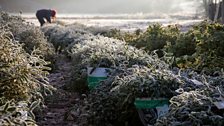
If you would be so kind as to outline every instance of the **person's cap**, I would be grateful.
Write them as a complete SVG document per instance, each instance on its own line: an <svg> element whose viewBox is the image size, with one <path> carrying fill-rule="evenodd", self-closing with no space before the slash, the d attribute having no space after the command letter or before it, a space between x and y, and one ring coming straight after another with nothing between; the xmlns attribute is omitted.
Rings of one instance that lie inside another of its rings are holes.
<svg viewBox="0 0 224 126"><path fill-rule="evenodd" d="M55 17L56 15L56 10L51 10L52 12L52 17Z"/></svg>

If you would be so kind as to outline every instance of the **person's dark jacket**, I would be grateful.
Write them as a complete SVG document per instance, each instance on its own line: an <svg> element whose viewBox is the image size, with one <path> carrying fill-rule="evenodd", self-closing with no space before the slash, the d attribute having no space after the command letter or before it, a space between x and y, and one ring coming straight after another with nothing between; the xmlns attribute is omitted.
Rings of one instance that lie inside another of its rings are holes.
<svg viewBox="0 0 224 126"><path fill-rule="evenodd" d="M40 9L42 10L38 10L36 13L36 16L39 21L41 26L43 26L44 22L45 24L44 17L47 21L47 22L51 23L51 17L54 17L55 16L55 12L49 9Z"/></svg>
<svg viewBox="0 0 224 126"><path fill-rule="evenodd" d="M37 18L46 18L46 20L50 23L51 23L51 19L52 11L49 9L50 10L46 9L40 9L42 10L38 10L36 13Z"/></svg>

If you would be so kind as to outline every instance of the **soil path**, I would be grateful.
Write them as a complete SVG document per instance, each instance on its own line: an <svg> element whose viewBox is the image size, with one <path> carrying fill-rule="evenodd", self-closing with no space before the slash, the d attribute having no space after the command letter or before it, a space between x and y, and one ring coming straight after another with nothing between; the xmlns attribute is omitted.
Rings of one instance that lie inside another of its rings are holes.
<svg viewBox="0 0 224 126"><path fill-rule="evenodd" d="M40 126L76 126L73 118L69 116L67 116L68 111L72 108L75 103L77 98L79 98L78 94L76 93L67 91L63 89L63 87L69 80L71 73L71 61L63 55L59 54L57 58L56 63L57 67L58 66L57 70L49 75L49 83L57 89L53 94L52 96L48 96L45 100L45 103L46 107L42 111L38 111L36 117L37 124Z"/></svg>

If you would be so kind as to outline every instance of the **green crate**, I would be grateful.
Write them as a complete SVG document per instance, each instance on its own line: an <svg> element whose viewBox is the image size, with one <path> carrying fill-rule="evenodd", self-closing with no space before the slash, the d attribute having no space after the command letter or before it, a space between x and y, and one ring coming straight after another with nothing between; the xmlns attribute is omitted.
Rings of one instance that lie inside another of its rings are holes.
<svg viewBox="0 0 224 126"><path fill-rule="evenodd" d="M106 77L91 77L91 76L87 78L88 86L90 89L94 89L99 83L99 82L104 80L108 78Z"/></svg>
<svg viewBox="0 0 224 126"><path fill-rule="evenodd" d="M108 75L107 70L108 72L109 68L104 68L98 67L100 68L95 68L93 72L90 74L90 71L92 71L93 67L89 67L87 68L88 70L88 76L87 78L88 86L90 89L94 89L100 82L101 81L105 80L105 78L106 80Z"/></svg>
<svg viewBox="0 0 224 126"><path fill-rule="evenodd" d="M169 103L169 100L167 99L142 99L139 98L135 99L135 100L134 104L137 109L142 109L153 108L160 107L166 105L170 104Z"/></svg>

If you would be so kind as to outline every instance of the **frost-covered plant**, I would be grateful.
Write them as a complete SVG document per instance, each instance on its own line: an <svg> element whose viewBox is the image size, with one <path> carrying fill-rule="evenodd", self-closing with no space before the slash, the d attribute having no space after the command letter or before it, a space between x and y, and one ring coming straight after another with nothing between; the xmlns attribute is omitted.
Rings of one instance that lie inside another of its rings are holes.
<svg viewBox="0 0 224 126"><path fill-rule="evenodd" d="M35 49L31 54L26 53L21 44L13 39L13 36L3 28L1 26L0 33L0 86L0 96L5 97L7 101L8 100L15 99L16 101L23 100L29 100L32 98L37 99L41 97L40 92L42 89L47 89L51 86L47 86L48 82L47 76L48 74L47 70L50 68L45 66L49 64L40 57L40 56L35 53Z"/></svg>
<svg viewBox="0 0 224 126"><path fill-rule="evenodd" d="M95 88L97 89L91 91L89 96L87 100L88 102L89 113L90 117L89 116L89 121L95 125L103 125L107 124L118 125L123 125L130 120L135 113L136 113L135 108L133 103L134 103L135 98L166 98L168 99L176 95L176 90L180 88L180 87L184 87L188 85L192 85L192 82L183 77L178 75L167 69L162 67L160 67L164 69L158 69L154 67L149 68L145 66L135 65L131 68L125 67L118 67L110 77Z"/></svg>
<svg viewBox="0 0 224 126"><path fill-rule="evenodd" d="M25 22L26 21L21 18L22 17L16 16L12 16L5 12L0 11L0 19L1 19L0 21L1 25L6 25L8 26L10 31L15 34L17 34L20 28L21 29L26 29L26 27L23 27L29 24Z"/></svg>
<svg viewBox="0 0 224 126"><path fill-rule="evenodd" d="M118 40L114 39L100 36L96 36L91 39L87 40L84 41L77 44L74 44L71 49L70 54L74 68L73 69L73 81L76 85L80 83L81 82L77 83L76 80L82 81L82 86L84 81L85 82L87 75L86 76L87 71L87 67L103 67L112 68L112 69L117 66L124 63L127 67L131 67L133 65L142 65L150 67L156 64L155 67L162 66L167 68L169 66L168 65L158 59L158 58L150 56L145 52L134 47L128 45L127 46L125 42ZM157 64L159 60L160 62L161 63Z"/></svg>
<svg viewBox="0 0 224 126"><path fill-rule="evenodd" d="M92 35L102 34L108 31L106 30L108 29L101 27L103 28L92 27L88 27L82 24L76 23L72 24L66 25L47 26L43 27L42 30L48 38L48 42L49 40L55 47L59 52L63 51L67 52L67 48L66 50L67 46L69 50L69 45L73 43L74 44L78 43L87 39L89 39L93 36Z"/></svg>
<svg viewBox="0 0 224 126"><path fill-rule="evenodd" d="M221 125L219 126L224 125L224 119L223 110L217 108L214 103L217 102L222 101L224 97L223 96L223 89L218 86L216 87L209 87L202 90L191 91L189 92L185 92L177 96L174 96L170 101L171 104L170 107L169 113L168 113L163 117L159 119L155 125L159 126L164 125Z"/></svg>
<svg viewBox="0 0 224 126"><path fill-rule="evenodd" d="M32 24L30 24L24 21L21 17L15 16L11 16L6 13L2 12L0 12L0 19L3 19L1 20L0 21L2 26L7 26L7 28L11 31L14 36L15 40L19 41L19 42L24 44L24 49L29 53L36 49L40 50L35 52L38 53L38 55L42 55L42 57L46 60L50 61L54 64L54 60L55 50L52 44L48 42L43 33L44 32L41 32L39 28L36 27Z"/></svg>
<svg viewBox="0 0 224 126"><path fill-rule="evenodd" d="M40 30L39 28L33 27L27 27L26 30L22 31L19 31L21 32L15 35L15 36L19 42L24 44L23 47L26 51L26 52L31 53L34 49L38 49L39 51L40 52L36 52L40 55L42 55L45 60L52 61L54 60L55 50L52 44L48 42L44 35Z"/></svg>
<svg viewBox="0 0 224 126"><path fill-rule="evenodd" d="M27 125L36 126L36 122L34 121L35 117L33 113L32 114L33 109L39 106L40 102L43 102L43 95L47 95L53 90L52 86L48 85L48 80L47 75L50 73L46 72L51 69L46 65L50 64L44 60L40 50L34 49L28 53L29 52L24 50L24 45L19 42L17 38L10 32L12 27L9 26L9 24L1 24L0 27L0 124L4 126L13 125Z"/></svg>
<svg viewBox="0 0 224 126"><path fill-rule="evenodd" d="M12 101L9 101L4 104L5 105L0 106L0 122L1 126L13 126L17 125L32 126L37 126L35 119L35 117L32 111L39 105L40 101L36 101L29 105L27 101L21 101L16 103Z"/></svg>
<svg viewBox="0 0 224 126"><path fill-rule="evenodd" d="M136 113L134 103L135 98L165 98L170 99L171 105L171 110L164 120L160 120L161 125L168 125L181 124L183 125L193 121L195 125L198 124L214 125L223 124L222 120L224 115L218 112L213 103L214 102L223 100L224 83L222 74L218 77L213 77L200 75L195 72L190 70L186 71L176 71L178 72L171 71L165 68L163 69L158 69L150 68L143 66L135 65L130 68L125 67L121 65L123 67L117 67L112 74L108 79L100 83L95 89L91 91L88 97L86 106L88 106L89 122L95 125L123 125L131 120L133 121L133 117ZM201 115L199 111L209 111L205 118ZM196 94L193 93L189 98L184 98L186 94L191 94L192 92L196 92ZM184 118L190 116L192 114L192 116L196 116L197 119L193 118ZM211 121L200 121L203 120L207 120L207 119ZM211 107L215 109L210 110ZM217 119L219 122L214 121ZM187 113L191 111L193 113ZM212 102L210 101L212 98Z"/></svg>

